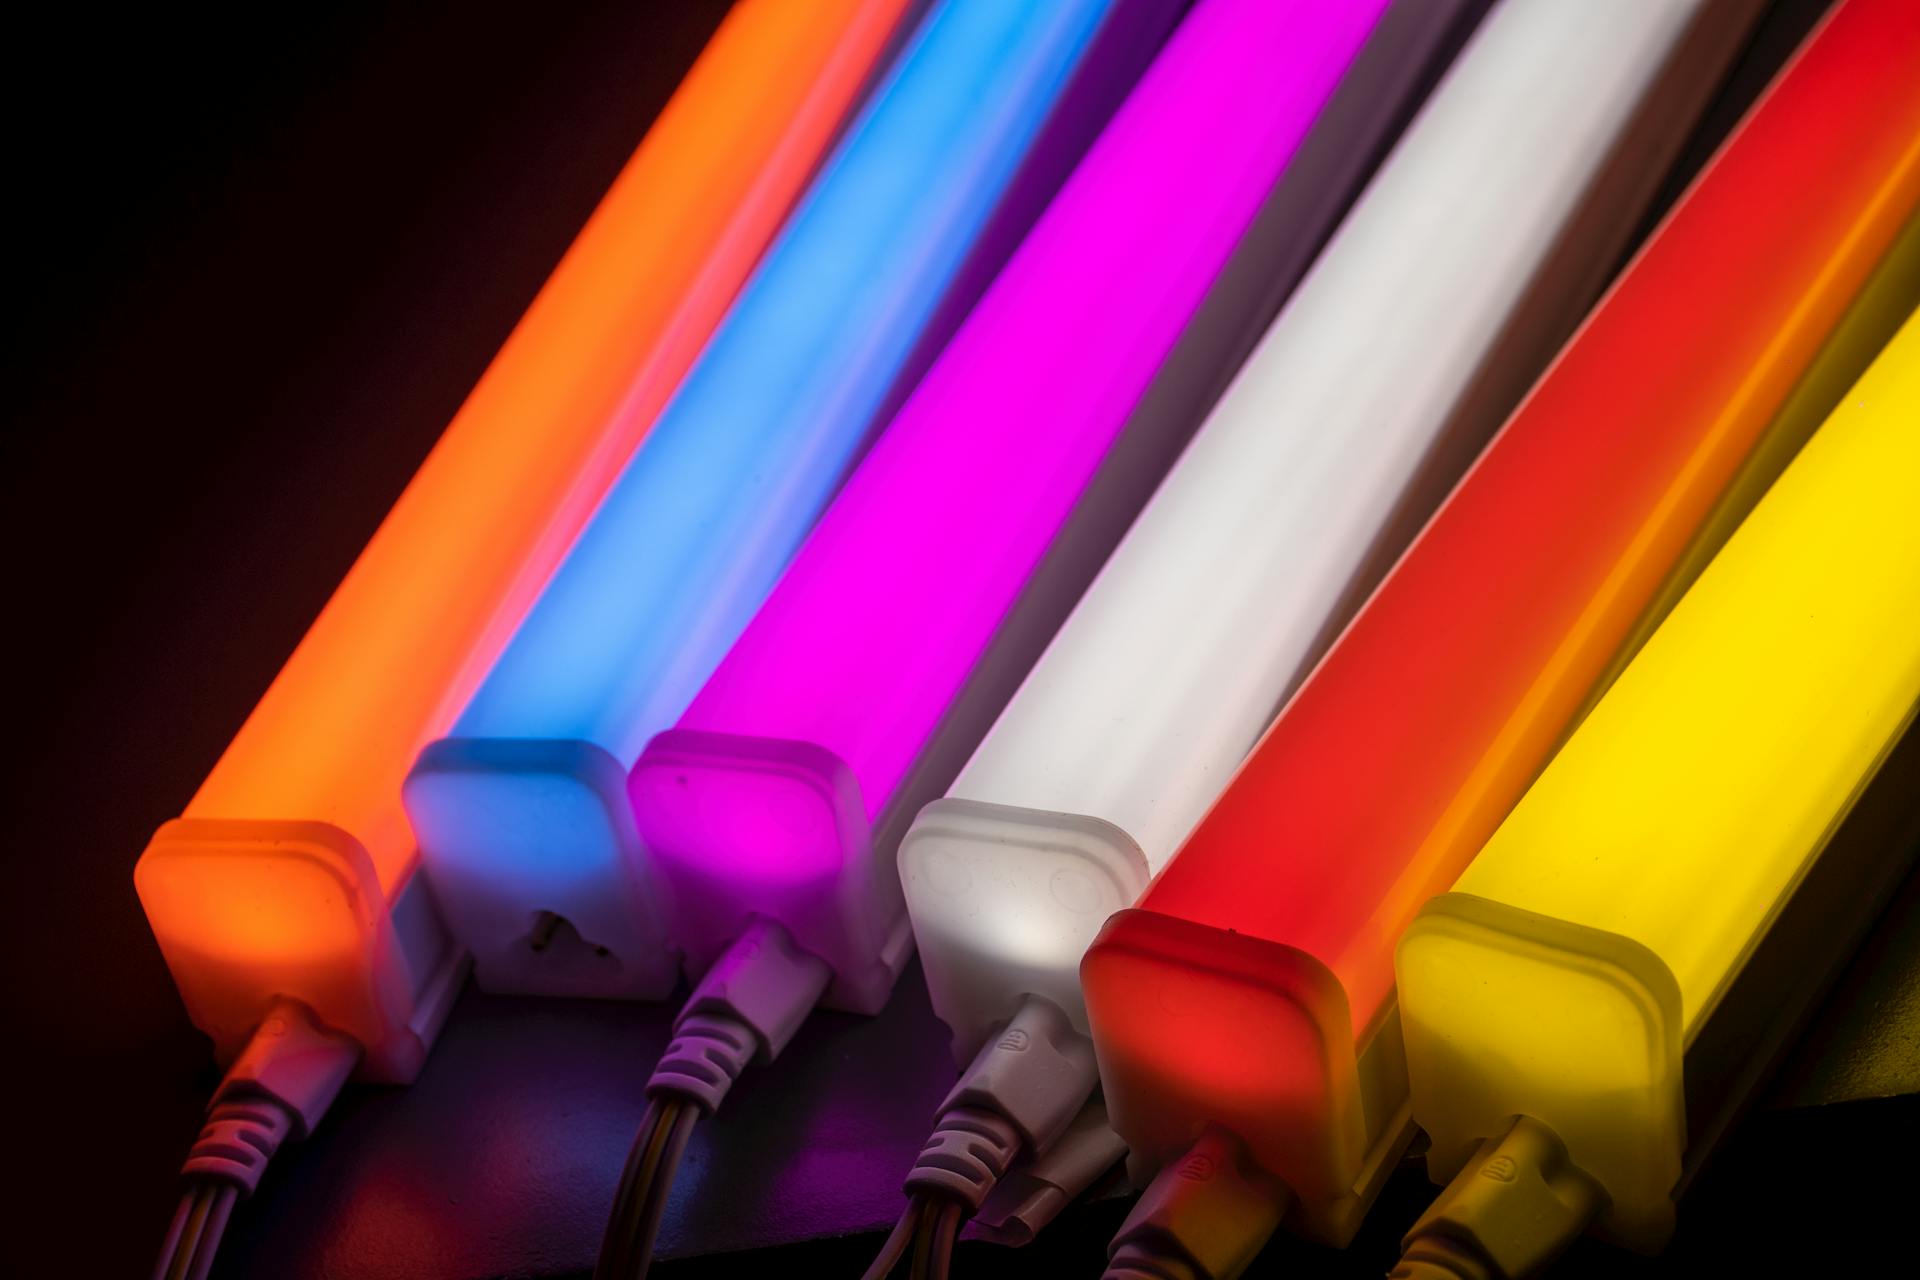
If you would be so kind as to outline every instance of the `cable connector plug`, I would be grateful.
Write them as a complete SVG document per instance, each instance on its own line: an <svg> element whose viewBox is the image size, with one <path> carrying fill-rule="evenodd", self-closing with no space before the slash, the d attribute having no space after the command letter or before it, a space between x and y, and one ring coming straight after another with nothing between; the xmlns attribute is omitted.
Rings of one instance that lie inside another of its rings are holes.
<svg viewBox="0 0 1920 1280"><path fill-rule="evenodd" d="M1403 1258L1389 1276L1398 1280L1518 1280L1536 1274L1575 1239L1609 1202L1601 1184L1572 1162L1562 1141L1544 1124L1523 1115L1497 1142L1487 1141L1409 1231L1403 1242Z"/></svg>
<svg viewBox="0 0 1920 1280"><path fill-rule="evenodd" d="M267 1162L286 1138L305 1138L331 1104L362 1055L358 1043L321 1027L302 1003L284 998L271 1008L213 1096L203 1128L182 1170L187 1179L208 1179L232 1183L244 1197L256 1189Z"/></svg>
<svg viewBox="0 0 1920 1280"><path fill-rule="evenodd" d="M832 972L824 961L798 948L784 925L758 917L707 972L675 1020L674 1037L650 1077L646 1091L651 1098L669 1095L694 1102L708 1113L713 1112L750 1061L768 1061L785 1048L827 987Z"/></svg>
<svg viewBox="0 0 1920 1280"><path fill-rule="evenodd" d="M1246 1270L1280 1222L1293 1197L1285 1185L1256 1165L1238 1139L1223 1131L1210 1128L1183 1157L1165 1166L1146 1190L1110 1244L1106 1280L1231 1280Z"/></svg>
<svg viewBox="0 0 1920 1280"><path fill-rule="evenodd" d="M982 1107L955 1107L944 1112L903 1185L912 1198L934 1198L963 1205L968 1216L975 1212L1018 1155L1022 1145L1018 1131L996 1111Z"/></svg>
<svg viewBox="0 0 1920 1280"><path fill-rule="evenodd" d="M1031 994L997 1035L978 1054L941 1105L933 1132L904 1185L910 1195L930 1195L960 1202L972 1214L1022 1151L1044 1153L1066 1131L1097 1085L1098 1075L1091 1043L1053 1002Z"/></svg>
<svg viewBox="0 0 1920 1280"><path fill-rule="evenodd" d="M785 926L757 916L704 976L676 1019L673 1037L645 1086L650 1104L620 1181L594 1273L598 1280L640 1280L646 1275L668 1195L696 1121L715 1110L751 1060L767 1061L784 1049L826 989L832 974L827 963L799 948Z"/></svg>
<svg viewBox="0 0 1920 1280"><path fill-rule="evenodd" d="M1127 1153L1126 1143L1110 1128L1104 1101L1097 1097L1089 1100L1065 1131L1044 1152L1014 1165L984 1202L975 1219L976 1234L992 1243L1018 1247L1029 1244L1061 1211L1114 1172Z"/></svg>
<svg viewBox="0 0 1920 1280"><path fill-rule="evenodd" d="M269 1010L210 1102L207 1118L183 1168L185 1188L156 1264L155 1280L205 1280L236 1202L254 1192L268 1163L287 1137L305 1138L331 1104L362 1055L359 1043L321 1027L304 1004L281 998Z"/></svg>

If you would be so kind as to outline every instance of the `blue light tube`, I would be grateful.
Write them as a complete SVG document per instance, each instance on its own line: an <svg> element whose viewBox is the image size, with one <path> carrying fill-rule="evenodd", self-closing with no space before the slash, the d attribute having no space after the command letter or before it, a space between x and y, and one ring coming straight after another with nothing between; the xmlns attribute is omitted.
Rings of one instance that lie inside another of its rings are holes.
<svg viewBox="0 0 1920 1280"><path fill-rule="evenodd" d="M945 0L934 7L827 163L675 395L447 738L427 747L405 787L405 801L432 885L454 932L473 953L479 985L497 991L661 999L675 983L661 906L636 878L638 844L623 779L648 739L675 721L764 598L851 464L962 270L1017 180L1024 162L1070 164L1046 145L1048 119L1070 88L1107 13L1128 0Z"/></svg>

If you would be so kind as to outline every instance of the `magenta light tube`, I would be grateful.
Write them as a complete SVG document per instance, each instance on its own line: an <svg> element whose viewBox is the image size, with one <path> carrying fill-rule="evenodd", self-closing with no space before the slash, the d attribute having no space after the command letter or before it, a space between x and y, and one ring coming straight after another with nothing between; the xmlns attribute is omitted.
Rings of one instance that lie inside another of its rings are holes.
<svg viewBox="0 0 1920 1280"><path fill-rule="evenodd" d="M757 615L674 727L652 739L628 779L642 843L667 894L690 971L701 973L758 914L776 920L835 971L826 1004L877 1012L909 950L908 924L883 820L960 763L973 743L932 742L985 730L992 717L956 713L988 673L1004 701L1159 477L1148 477L1129 510L1103 513L1097 535L1082 498L1120 437L1139 403L1386 4L1383 0L1204 0L1186 19L894 422L852 476ZM1051 554L1091 562L1076 583L1043 569Z"/></svg>

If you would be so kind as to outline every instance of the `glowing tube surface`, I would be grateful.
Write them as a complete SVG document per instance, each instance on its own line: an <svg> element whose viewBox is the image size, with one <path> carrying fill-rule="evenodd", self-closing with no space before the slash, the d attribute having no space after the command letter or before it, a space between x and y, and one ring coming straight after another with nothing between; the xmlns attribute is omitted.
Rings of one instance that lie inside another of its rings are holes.
<svg viewBox="0 0 1920 1280"><path fill-rule="evenodd" d="M293 994L365 1045L368 1075L410 1077L444 1009L457 959L415 884L416 844L400 803L400 784L422 744L445 732L706 339L818 162L892 34L905 0L745 0L729 15L423 465L184 812L156 835L135 872L140 897L192 1016L224 1058L239 1050L273 997Z"/></svg>
<svg viewBox="0 0 1920 1280"><path fill-rule="evenodd" d="M1746 23L1691 23L1698 6L1636 5L1609 10L1520 4L1498 12L1448 73L1232 386L953 786L918 818L900 849L901 876L935 1010L954 1032L957 1057L968 1059L1028 994L1045 995L1084 1027L1078 961L1109 913L1132 904L1206 810L1317 653L1525 391L1604 283L1595 272L1617 257L1691 115L1705 102Z"/></svg>
<svg viewBox="0 0 1920 1280"><path fill-rule="evenodd" d="M1920 467L1920 323L1913 320L1777 482L1454 885L1416 916L1400 945L1398 975L1416 1117L1435 1139L1434 1169L1447 1173L1517 1113L1547 1123L1609 1194L1606 1222L1616 1233L1657 1243L1668 1227L1683 1145L1681 1056L1920 705L1920 514L1912 488Z"/></svg>
<svg viewBox="0 0 1920 1280"><path fill-rule="evenodd" d="M677 967L663 942L656 904L631 880L632 822L624 772L652 735L673 722L764 597L860 447L880 405L1111 6L1110 0L1022 6L993 0L947 0L934 8L837 149L650 433L446 739L428 748L406 784L406 801L436 893L486 988L656 998L671 989ZM538 933L542 911L571 922L578 940Z"/></svg>
<svg viewBox="0 0 1920 1280"><path fill-rule="evenodd" d="M1369 1151L1405 1120L1405 1080L1392 998L1392 947L1421 904L1449 887L1529 784L1686 542L1920 200L1920 8L1883 0L1854 0L1834 12L1764 97L1306 681L1136 910L1117 914L1088 953L1081 971L1110 1114L1139 1157L1153 1163L1179 1154L1206 1123L1229 1130L1306 1204L1341 1196L1364 1172Z"/></svg>
<svg viewBox="0 0 1920 1280"><path fill-rule="evenodd" d="M991 645L1011 646L996 659L1006 695L1079 593L1048 591L1010 635L1012 611L1064 526L1122 429L1373 24L1384 2L1327 8L1293 0L1209 0L1192 12L880 442L841 492L772 595L672 731L654 739L632 773L631 788L640 834L673 901L676 933L696 971L726 947L756 913L776 918L835 969L834 1003L875 1013L907 953L909 935L890 847L872 837L875 820L893 807ZM1087 580L1161 473L1157 467L1133 486L1138 497L1095 515L1105 532L1078 540ZM1181 425L1168 413L1155 426L1169 434ZM963 755L985 723L964 734Z"/></svg>

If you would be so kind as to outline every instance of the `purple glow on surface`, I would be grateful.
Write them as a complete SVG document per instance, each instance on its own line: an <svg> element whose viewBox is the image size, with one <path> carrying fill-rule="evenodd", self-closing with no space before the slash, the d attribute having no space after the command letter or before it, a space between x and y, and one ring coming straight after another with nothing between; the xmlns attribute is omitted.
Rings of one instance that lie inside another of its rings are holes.
<svg viewBox="0 0 1920 1280"><path fill-rule="evenodd" d="M745 773L771 784L761 804L747 776L723 787L711 776L638 766L632 791L644 832L668 832L672 858L714 858L731 865L730 874L785 882L832 874L830 830L882 810L932 733L1381 12L1387 0L1204 0L1189 16L887 432L850 479L766 603L681 719L678 728L808 744L835 763L749 761Z"/></svg>

